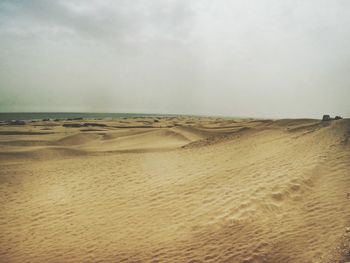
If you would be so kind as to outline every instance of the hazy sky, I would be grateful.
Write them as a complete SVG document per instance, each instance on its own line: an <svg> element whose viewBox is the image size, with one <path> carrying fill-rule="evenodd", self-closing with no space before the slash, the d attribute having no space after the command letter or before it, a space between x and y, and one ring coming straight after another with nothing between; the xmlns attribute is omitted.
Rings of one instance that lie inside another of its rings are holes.
<svg viewBox="0 0 350 263"><path fill-rule="evenodd" d="M350 0L344 0L131 0L50 0L0 0L0 111L58 111L178 113L267 117L321 117L322 113L337 114L350 117Z"/></svg>

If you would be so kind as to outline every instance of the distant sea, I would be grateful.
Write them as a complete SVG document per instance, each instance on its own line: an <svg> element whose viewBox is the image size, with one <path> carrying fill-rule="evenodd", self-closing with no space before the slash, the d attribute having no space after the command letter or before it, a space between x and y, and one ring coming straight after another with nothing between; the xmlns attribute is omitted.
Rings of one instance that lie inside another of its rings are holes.
<svg viewBox="0 0 350 263"><path fill-rule="evenodd" d="M177 115L165 114L155 114L133 113L87 113L61 112L63 113L55 112L42 112L38 113L34 112L33 113L27 112L22 113L20 112L16 113L0 113L0 121L23 120L31 120L54 119L71 119L75 118L92 119L104 119L109 118L109 119L129 117L144 117L155 116L159 117L164 116L175 116Z"/></svg>

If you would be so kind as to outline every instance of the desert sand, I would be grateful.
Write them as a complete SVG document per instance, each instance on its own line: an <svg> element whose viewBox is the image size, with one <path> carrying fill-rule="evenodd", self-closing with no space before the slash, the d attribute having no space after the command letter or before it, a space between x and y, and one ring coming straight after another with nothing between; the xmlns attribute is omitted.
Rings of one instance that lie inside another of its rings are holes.
<svg viewBox="0 0 350 263"><path fill-rule="evenodd" d="M272 120L195 117L148 117L108 120L52 121L28 123L24 125L0 125L0 262L247 262L255 263L266 262L286 263L291 262L344 262L349 259L350 209L350 119L326 121L307 119ZM63 124L74 124L87 122L102 124L107 126L88 125L79 127L63 127Z"/></svg>

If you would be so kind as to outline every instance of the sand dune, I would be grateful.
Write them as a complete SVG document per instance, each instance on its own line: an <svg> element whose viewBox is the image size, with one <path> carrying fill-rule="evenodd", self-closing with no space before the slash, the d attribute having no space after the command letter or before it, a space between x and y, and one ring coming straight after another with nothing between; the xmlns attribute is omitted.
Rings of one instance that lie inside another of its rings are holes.
<svg viewBox="0 0 350 263"><path fill-rule="evenodd" d="M70 136L65 136L54 142L52 143L56 145L72 146L90 143L93 141L98 140L100 137L100 135L95 133L76 133L78 134L68 135Z"/></svg>
<svg viewBox="0 0 350 263"><path fill-rule="evenodd" d="M174 118L153 118L152 117L102 121L107 126L102 129L85 129L48 125L52 130L42 135L43 126L31 123L20 127L0 125L0 262L239 262L264 263L345 262L350 250L350 232L345 231L350 225L350 119L327 122L306 119L294 120L264 120L180 117Z"/></svg>

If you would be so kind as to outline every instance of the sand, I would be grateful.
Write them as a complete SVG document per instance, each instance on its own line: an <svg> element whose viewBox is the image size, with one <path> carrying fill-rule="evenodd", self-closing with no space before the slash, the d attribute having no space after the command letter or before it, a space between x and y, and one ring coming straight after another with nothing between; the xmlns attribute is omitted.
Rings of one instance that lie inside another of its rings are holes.
<svg viewBox="0 0 350 263"><path fill-rule="evenodd" d="M61 127L65 123L78 123L82 121L37 122L19 126L0 125L0 262L255 262L344 262L349 251L350 219L350 119L325 122L307 119L289 120L267 120L179 117L156 118L149 117L102 121L88 120L105 126Z"/></svg>

